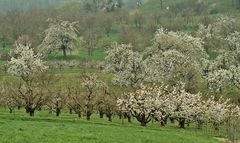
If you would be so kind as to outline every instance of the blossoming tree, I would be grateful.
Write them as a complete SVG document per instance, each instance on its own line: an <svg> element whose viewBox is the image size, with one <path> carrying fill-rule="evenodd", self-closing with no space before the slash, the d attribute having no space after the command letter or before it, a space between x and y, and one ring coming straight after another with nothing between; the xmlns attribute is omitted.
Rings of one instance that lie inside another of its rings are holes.
<svg viewBox="0 0 240 143"><path fill-rule="evenodd" d="M39 82L41 80L38 75L39 75L43 73L47 70L47 65L46 67L44 61L42 61L41 56L39 53L34 53L34 52L30 47L29 45L23 46L25 45L17 44L16 47L13 52L13 56L10 61L9 64L8 73L20 77L21 81L19 86L17 90L18 92L18 96L16 96L16 100L20 100L24 101L26 112L30 114L30 116L34 116L34 111L39 108L42 107L47 98L46 97L48 90L45 88L48 87Z"/></svg>
<svg viewBox="0 0 240 143"><path fill-rule="evenodd" d="M76 42L78 34L77 36L78 30L77 32L76 26L77 22L73 22L65 21L57 19L57 20L52 19L48 19L49 24L48 29L45 30L45 37L43 41L41 46L43 49L44 50L51 52L58 50L62 50L63 52L64 57L66 58L67 54L67 50L72 50L74 46L73 47L74 43L75 40Z"/></svg>
<svg viewBox="0 0 240 143"><path fill-rule="evenodd" d="M107 55L105 59L105 71L111 72L115 74L115 76L113 80L114 83L121 86L130 86L135 89L137 85L138 86L145 80L146 76L146 68L147 68L143 61L143 57L140 53L132 51L132 46L130 45L120 44L114 44L111 49L107 51Z"/></svg>

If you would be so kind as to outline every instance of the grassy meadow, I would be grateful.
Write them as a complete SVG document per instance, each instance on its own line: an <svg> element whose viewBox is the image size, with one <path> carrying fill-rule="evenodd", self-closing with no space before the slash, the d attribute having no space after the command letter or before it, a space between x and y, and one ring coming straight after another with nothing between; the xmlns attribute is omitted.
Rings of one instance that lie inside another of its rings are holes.
<svg viewBox="0 0 240 143"><path fill-rule="evenodd" d="M55 114L49 114L48 111L37 111L35 117L28 117L24 111L25 110L17 110L13 113L9 114L7 109L1 108L0 111L0 143L64 143L68 142L73 143L102 143L106 142L113 143L124 143L128 142L133 143L192 143L220 143L222 142L214 138L215 134L208 134L200 130L196 130L195 126L191 125L186 129L181 129L177 128L177 125L170 124L166 127L161 127L157 122L151 123L146 127L141 127L134 119L132 124L128 123L125 119L125 121L120 120L117 116L114 117L112 123L108 122L106 118L100 119L97 114L93 115L91 121L87 121L83 118L78 118L77 115L70 114L65 109L60 117L55 117Z"/></svg>

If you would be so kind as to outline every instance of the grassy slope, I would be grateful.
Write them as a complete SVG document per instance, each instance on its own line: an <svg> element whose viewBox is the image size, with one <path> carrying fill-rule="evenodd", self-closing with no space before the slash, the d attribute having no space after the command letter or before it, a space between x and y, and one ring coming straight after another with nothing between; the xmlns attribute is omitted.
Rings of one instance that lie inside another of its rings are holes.
<svg viewBox="0 0 240 143"><path fill-rule="evenodd" d="M13 115L8 114L6 110L1 108L0 115L0 143L37 143L66 143L64 142L73 143L123 143L127 142L132 143L147 143L145 142L154 143L216 143L220 142L216 140L211 136L205 134L192 128L184 129L186 130L176 128L175 126L170 126L165 128L161 128L155 123L150 123L148 127L141 127L135 122L131 124L127 123L122 124L120 119L114 118L112 123L107 122L106 119L100 119L95 115L91 121L89 122L84 119L80 119L75 116L77 115L72 115L65 113L59 118L54 117L54 115L48 115L47 111L37 112L36 117L33 118L27 117L23 110L19 111Z"/></svg>

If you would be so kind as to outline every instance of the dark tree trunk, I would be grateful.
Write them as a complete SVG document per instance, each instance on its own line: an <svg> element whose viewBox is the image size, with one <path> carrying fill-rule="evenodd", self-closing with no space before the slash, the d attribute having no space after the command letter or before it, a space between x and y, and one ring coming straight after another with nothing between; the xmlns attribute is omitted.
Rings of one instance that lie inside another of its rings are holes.
<svg viewBox="0 0 240 143"><path fill-rule="evenodd" d="M175 121L174 117L171 117L169 118L172 124L174 124L174 119Z"/></svg>
<svg viewBox="0 0 240 143"><path fill-rule="evenodd" d="M89 121L90 120L91 112L88 111L86 115L86 119Z"/></svg>
<svg viewBox="0 0 240 143"><path fill-rule="evenodd" d="M65 59L67 56L66 49L65 48L61 49L63 50L63 55Z"/></svg>
<svg viewBox="0 0 240 143"><path fill-rule="evenodd" d="M147 123L151 121L150 119L149 121L148 117L147 119L145 115L141 115L143 116L137 117L137 120L141 122L141 126L145 126L144 127L148 124Z"/></svg>
<svg viewBox="0 0 240 143"><path fill-rule="evenodd" d="M30 110L29 113L29 114L32 118L34 115L34 110Z"/></svg>
<svg viewBox="0 0 240 143"><path fill-rule="evenodd" d="M146 126L146 122L144 121L142 121L141 124L141 126L145 127Z"/></svg>
<svg viewBox="0 0 240 143"><path fill-rule="evenodd" d="M179 127L181 128L185 128L185 119L181 118L179 120Z"/></svg>
<svg viewBox="0 0 240 143"><path fill-rule="evenodd" d="M60 115L61 109L58 107L57 106L56 112L56 116L59 117Z"/></svg>
<svg viewBox="0 0 240 143"><path fill-rule="evenodd" d="M131 120L131 116L129 115L127 115L128 122L131 123L132 121Z"/></svg>
<svg viewBox="0 0 240 143"><path fill-rule="evenodd" d="M13 109L11 108L9 108L9 112L10 114L13 113Z"/></svg>
<svg viewBox="0 0 240 143"><path fill-rule="evenodd" d="M6 44L4 40L2 44L3 49L7 48L6 47Z"/></svg>
<svg viewBox="0 0 240 143"><path fill-rule="evenodd" d="M72 109L70 107L69 112L71 114L73 114Z"/></svg>
<svg viewBox="0 0 240 143"><path fill-rule="evenodd" d="M143 117L140 117L141 126L144 126L145 127L147 123L147 122L145 118L145 116L141 116Z"/></svg>
<svg viewBox="0 0 240 143"><path fill-rule="evenodd" d="M82 112L78 111L78 117L81 118L81 113Z"/></svg>
<svg viewBox="0 0 240 143"><path fill-rule="evenodd" d="M122 115L120 114L118 114L120 121L122 119Z"/></svg>
<svg viewBox="0 0 240 143"><path fill-rule="evenodd" d="M112 122L112 114L107 114L108 120L110 122Z"/></svg>
<svg viewBox="0 0 240 143"><path fill-rule="evenodd" d="M104 112L100 111L99 113L99 117L102 118L104 117Z"/></svg>
<svg viewBox="0 0 240 143"><path fill-rule="evenodd" d="M31 106L33 105L28 105L26 108L26 114L27 112L30 116L34 116L35 109Z"/></svg>
<svg viewBox="0 0 240 143"><path fill-rule="evenodd" d="M163 127L166 126L167 122L167 119L169 118L165 117L167 118L163 118L160 123L161 123L162 128Z"/></svg>
<svg viewBox="0 0 240 143"><path fill-rule="evenodd" d="M213 123L213 124L215 131L217 131L218 133L219 129L219 125L217 123Z"/></svg>

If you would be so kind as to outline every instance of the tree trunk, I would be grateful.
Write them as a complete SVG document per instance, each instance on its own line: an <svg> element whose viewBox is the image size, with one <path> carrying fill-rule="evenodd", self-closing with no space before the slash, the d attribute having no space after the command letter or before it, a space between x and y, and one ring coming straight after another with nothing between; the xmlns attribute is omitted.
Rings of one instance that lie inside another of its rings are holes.
<svg viewBox="0 0 240 143"><path fill-rule="evenodd" d="M26 113L30 113L29 114L31 117L34 116L35 109L31 106L33 105L28 105L26 108Z"/></svg>
<svg viewBox="0 0 240 143"><path fill-rule="evenodd" d="M63 48L63 55L65 59L67 57L66 50L67 49Z"/></svg>
<svg viewBox="0 0 240 143"><path fill-rule="evenodd" d="M118 114L120 121L122 118L122 114Z"/></svg>
<svg viewBox="0 0 240 143"><path fill-rule="evenodd" d="M145 122L141 122L141 126L145 127L146 125L146 123Z"/></svg>
<svg viewBox="0 0 240 143"><path fill-rule="evenodd" d="M29 111L29 114L32 118L34 115L34 109L32 109Z"/></svg>
<svg viewBox="0 0 240 143"><path fill-rule="evenodd" d="M90 120L91 112L88 111L86 115L86 119L89 121Z"/></svg>
<svg viewBox="0 0 240 143"><path fill-rule="evenodd" d="M174 124L174 119L175 118L171 117L169 118L172 124Z"/></svg>
<svg viewBox="0 0 240 143"><path fill-rule="evenodd" d="M144 115L142 118L141 116L141 126L144 126L145 127L147 123Z"/></svg>
<svg viewBox="0 0 240 143"><path fill-rule="evenodd" d="M167 118L163 118L160 123L161 123L161 126L164 127L165 127L167 123L167 119L169 118L165 117Z"/></svg>
<svg viewBox="0 0 240 143"><path fill-rule="evenodd" d="M3 49L7 48L6 47L6 44L4 40L2 44Z"/></svg>
<svg viewBox="0 0 240 143"><path fill-rule="evenodd" d="M218 133L219 129L219 125L217 123L213 123L213 124L215 131L217 131Z"/></svg>
<svg viewBox="0 0 240 143"><path fill-rule="evenodd" d="M57 107L56 112L56 116L59 117L60 115L61 109Z"/></svg>
<svg viewBox="0 0 240 143"><path fill-rule="evenodd" d="M70 107L69 112L71 114L73 114L72 109Z"/></svg>
<svg viewBox="0 0 240 143"><path fill-rule="evenodd" d="M112 114L107 114L108 120L110 122L112 122Z"/></svg>
<svg viewBox="0 0 240 143"><path fill-rule="evenodd" d="M185 119L181 118L179 120L179 127L181 128L185 128Z"/></svg>
<svg viewBox="0 0 240 143"><path fill-rule="evenodd" d="M127 115L128 122L131 123L132 121L131 120L131 116L129 115Z"/></svg>
<svg viewBox="0 0 240 143"><path fill-rule="evenodd" d="M82 112L78 111L78 117L81 118L81 113Z"/></svg>
<svg viewBox="0 0 240 143"><path fill-rule="evenodd" d="M13 113L13 109L11 108L9 108L9 112L10 114Z"/></svg>
<svg viewBox="0 0 240 143"><path fill-rule="evenodd" d="M103 118L104 114L101 110L99 113L100 118Z"/></svg>
<svg viewBox="0 0 240 143"><path fill-rule="evenodd" d="M145 126L144 127L148 125L146 124L152 120L149 120L148 117L147 119L145 115L141 115L140 117L137 117L137 120L141 122L141 126Z"/></svg>

